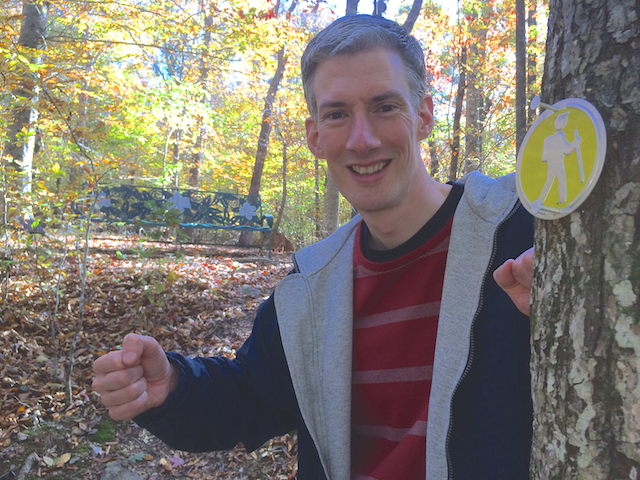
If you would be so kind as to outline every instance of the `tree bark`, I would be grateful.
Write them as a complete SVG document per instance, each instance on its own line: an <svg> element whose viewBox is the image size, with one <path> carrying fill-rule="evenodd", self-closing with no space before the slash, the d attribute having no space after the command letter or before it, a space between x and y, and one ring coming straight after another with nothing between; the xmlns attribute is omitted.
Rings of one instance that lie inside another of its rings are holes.
<svg viewBox="0 0 640 480"><path fill-rule="evenodd" d="M358 4L359 0L347 0L346 5L346 10L345 14L348 15L355 15L357 14Z"/></svg>
<svg viewBox="0 0 640 480"><path fill-rule="evenodd" d="M338 228L339 219L340 193L327 172L325 181L323 213L323 229L322 236L325 237L331 234Z"/></svg>
<svg viewBox="0 0 640 480"><path fill-rule="evenodd" d="M467 46L464 46L461 53L459 62L460 68L458 87L453 125L453 136L451 148L451 160L449 172L449 181L455 181L458 176L458 170L460 150L460 133L461 129L460 124L465 93L466 83Z"/></svg>
<svg viewBox="0 0 640 480"><path fill-rule="evenodd" d="M423 0L414 0L410 11L403 25L403 26L408 33L411 32L418 18L423 4Z"/></svg>
<svg viewBox="0 0 640 480"><path fill-rule="evenodd" d="M200 1L200 8L204 15L204 49L199 61L200 65L199 82L201 86L204 90L208 90L209 68L209 51L211 43L211 32L213 25L212 4L208 9L204 1ZM191 164L189 178L189 185L193 188L198 188L202 166L205 160L205 151L207 139L207 127L203 119L199 119L199 129L194 150L191 156ZM205 94L200 102L206 105L208 101Z"/></svg>
<svg viewBox="0 0 640 480"><path fill-rule="evenodd" d="M526 94L529 99L536 95L535 89L537 78L537 57L535 49L535 46L537 42L537 1L531 1L529 5L527 20L528 34L527 70L527 83ZM534 116L535 112L527 107L527 125L531 125L534 120Z"/></svg>
<svg viewBox="0 0 640 480"><path fill-rule="evenodd" d="M262 116L262 122L257 146L255 162L249 190L249 195L258 195L260 191L261 179L265 160L268 152L269 140L272 124L273 105L281 81L283 77L287 59L284 45L277 53L277 66L276 71L269 84Z"/></svg>
<svg viewBox="0 0 640 480"><path fill-rule="evenodd" d="M534 396L534 432L531 471L534 479L637 479L640 474L640 212L640 3L635 0L551 0L542 100L551 104L561 99L573 97L586 99L597 107L604 120L608 136L607 156L601 178L591 195L576 212L558 221L538 221L535 243L536 251L532 312L532 381Z"/></svg>
<svg viewBox="0 0 640 480"><path fill-rule="evenodd" d="M255 162L249 189L249 195L259 195L264 164L268 151L270 134L272 126L272 122L273 106L279 86L282 80L287 61L286 50L286 45L283 45L277 53L277 66L276 71L270 82L265 100L265 104L262 115L262 121L261 128L258 139ZM239 244L249 244L253 232L247 231L243 231L239 238ZM293 0L289 9L289 14L294 10L297 0ZM280 5L280 1L278 1L274 9L275 16L277 16Z"/></svg>
<svg viewBox="0 0 640 480"><path fill-rule="evenodd" d="M282 194L280 203L277 214L272 231L272 235L278 233L281 222L283 217L286 204L287 194L287 165L288 161L287 154L287 145L286 141L283 141L282 144L283 151L282 156Z"/></svg>
<svg viewBox="0 0 640 480"><path fill-rule="evenodd" d="M526 124L527 120L526 107L526 83L527 79L526 64L526 27L525 0L516 0L516 27L515 31L516 37L516 97L515 105L516 113L516 154L519 149L522 142L526 134Z"/></svg>
<svg viewBox="0 0 640 480"><path fill-rule="evenodd" d="M481 156L483 139L483 126L481 122L481 110L483 106L483 76L485 57L485 48L487 32L484 18L491 7L483 1L477 4L470 13L470 44L467 62L466 91L466 120L465 151L464 174L468 173L473 170L477 170L482 162Z"/></svg>
<svg viewBox="0 0 640 480"><path fill-rule="evenodd" d="M436 146L436 143L431 136L428 141L429 152L430 156L430 174L432 178L437 178L439 171L439 158Z"/></svg>
<svg viewBox="0 0 640 480"><path fill-rule="evenodd" d="M287 60L285 53L285 45L277 53L278 62L276 71L274 77L271 79L265 100L265 105L263 111L261 128L258 140L255 162L249 189L249 195L259 195L264 164L268 151L270 134L272 126L272 122L273 104L281 81L283 76ZM239 241L239 245L246 245L251 243L250 239L252 235L252 231L244 231L240 234Z"/></svg>
<svg viewBox="0 0 640 480"><path fill-rule="evenodd" d="M12 113L12 119L9 125L8 134L8 140L5 150L12 157L11 166L23 174L16 187L23 192L30 192L33 164L33 158L35 146L35 124L39 115L34 105L38 102L38 87L32 74L26 72L21 89L13 92L18 101ZM30 57L32 62L37 62L35 50L40 49L44 42L46 31L47 3L25 2L23 6L20 34L17 45L31 50ZM26 133L26 138L21 138Z"/></svg>

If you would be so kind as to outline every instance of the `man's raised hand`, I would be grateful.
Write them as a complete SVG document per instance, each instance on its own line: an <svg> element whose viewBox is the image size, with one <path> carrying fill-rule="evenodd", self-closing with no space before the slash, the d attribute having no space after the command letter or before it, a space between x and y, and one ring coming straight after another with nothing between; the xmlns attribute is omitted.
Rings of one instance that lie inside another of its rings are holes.
<svg viewBox="0 0 640 480"><path fill-rule="evenodd" d="M530 248L514 260L509 259L494 271L493 276L496 282L509 296L520 311L529 316L532 281L534 249Z"/></svg>
<svg viewBox="0 0 640 480"><path fill-rule="evenodd" d="M167 360L165 353L156 340L151 337L133 334L129 334L124 338L122 350L113 351L97 359L94 363L95 378L93 382L93 388L101 395L102 401L109 409L110 416L115 420L128 420L152 408L162 405L173 388L178 384L179 369Z"/></svg>

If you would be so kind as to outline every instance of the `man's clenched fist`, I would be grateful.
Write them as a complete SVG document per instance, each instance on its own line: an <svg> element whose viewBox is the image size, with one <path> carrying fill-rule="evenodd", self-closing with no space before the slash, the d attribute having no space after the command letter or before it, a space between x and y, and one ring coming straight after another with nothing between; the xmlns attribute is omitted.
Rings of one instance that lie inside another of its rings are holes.
<svg viewBox="0 0 640 480"><path fill-rule="evenodd" d="M133 334L129 334L124 338L122 350L113 351L97 359L94 363L95 378L93 382L93 389L101 394L102 401L109 409L110 416L115 420L128 420L152 408L162 405L171 391L178 384L179 370L167 360L165 353L156 340L151 337Z"/></svg>

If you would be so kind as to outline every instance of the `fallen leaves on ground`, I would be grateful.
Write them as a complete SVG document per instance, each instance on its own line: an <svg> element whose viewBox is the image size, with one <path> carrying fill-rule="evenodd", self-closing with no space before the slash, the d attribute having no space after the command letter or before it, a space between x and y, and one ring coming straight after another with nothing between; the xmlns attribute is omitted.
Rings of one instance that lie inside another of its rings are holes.
<svg viewBox="0 0 640 480"><path fill-rule="evenodd" d="M185 478L206 479L259 478L287 479L296 477L297 451L295 435L274 439L255 452L248 453L240 446L229 452L189 454L172 450L131 422L111 422L91 385L93 360L119 346L124 336L130 332L153 335L165 349L192 355L223 355L232 357L248 335L258 306L292 267L288 255L275 255L273 260L253 251L214 247L190 246L178 251L174 245L140 243L134 240L103 239L90 241L83 322L75 349L72 404L65 405L64 373L78 320L81 285L81 249L66 257L62 266L63 251L60 245L49 248L50 260L35 262L28 252L11 269L9 279L0 285L0 480L18 472L29 455L35 453L37 466L31 472L40 477L98 479L109 461L121 460L147 478ZM101 427L112 424L113 438L109 441L97 441ZM54 343L51 333L50 315L58 298ZM57 375L54 366L56 351L58 356Z"/></svg>

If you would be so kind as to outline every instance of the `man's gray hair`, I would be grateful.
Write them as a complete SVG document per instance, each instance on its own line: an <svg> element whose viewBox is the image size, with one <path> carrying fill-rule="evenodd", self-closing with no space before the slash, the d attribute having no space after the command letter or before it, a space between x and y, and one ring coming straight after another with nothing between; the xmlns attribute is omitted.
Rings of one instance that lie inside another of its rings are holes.
<svg viewBox="0 0 640 480"><path fill-rule="evenodd" d="M316 120L318 112L313 83L313 78L318 65L324 61L339 55L352 55L380 48L386 49L397 53L401 59L404 65L414 107L419 108L420 102L426 91L427 79L423 51L418 41L397 23L378 16L362 15L349 15L338 19L325 28L310 41L303 54L301 61L302 80L305 97L309 111Z"/></svg>

